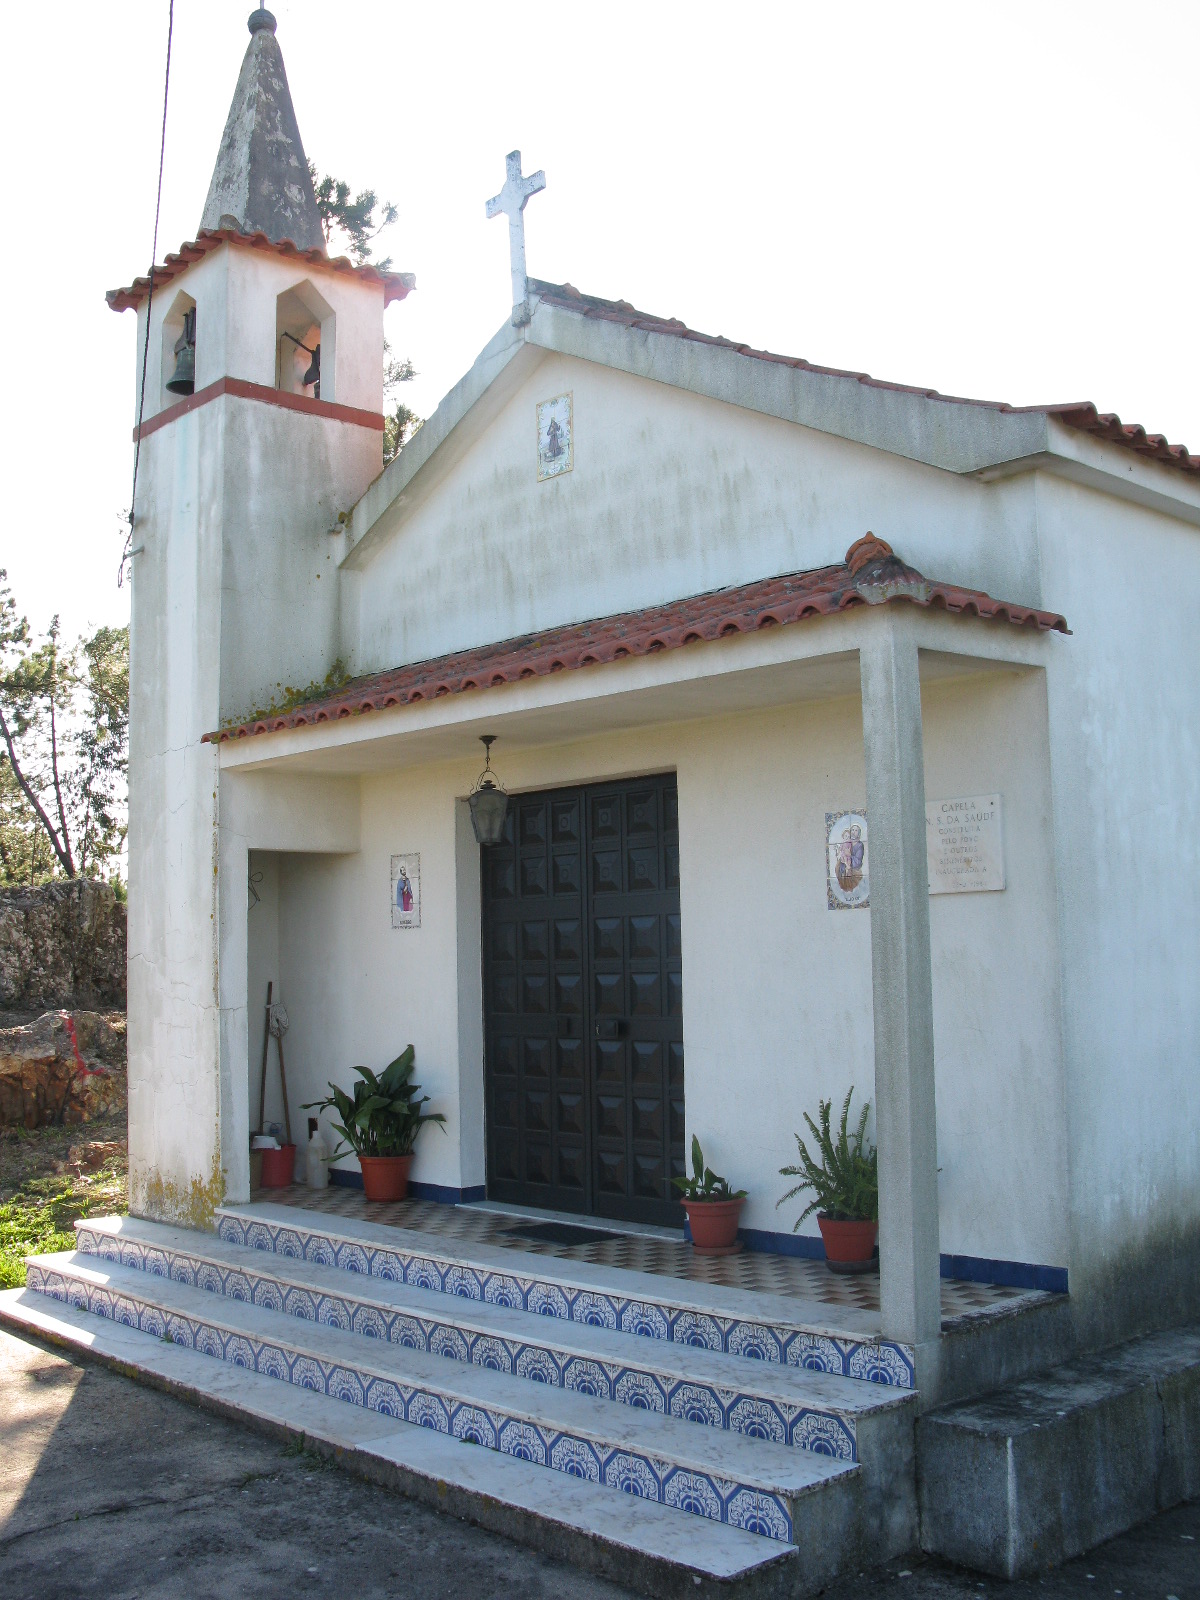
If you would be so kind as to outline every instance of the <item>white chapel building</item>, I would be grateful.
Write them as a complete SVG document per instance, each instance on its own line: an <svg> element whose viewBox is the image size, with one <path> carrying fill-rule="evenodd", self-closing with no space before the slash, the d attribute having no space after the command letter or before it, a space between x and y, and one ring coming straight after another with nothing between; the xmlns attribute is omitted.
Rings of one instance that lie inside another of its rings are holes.
<svg viewBox="0 0 1200 1600"><path fill-rule="evenodd" d="M196 239L108 300L138 315L137 373L148 351L135 516L131 650L129 1049L131 1210L140 1217L211 1228L217 1207L250 1200L249 1136L258 1126L267 983L285 1008L290 1123L360 1062L378 1069L413 1042L418 1080L447 1121L417 1143L413 1189L423 1202L494 1202L622 1225L682 1226L672 1187L695 1133L710 1165L748 1193L741 1236L750 1251L822 1256L815 1223L776 1208L805 1112L869 1098L880 1158L880 1325L937 1392L942 1278L1065 1294L1074 1344L1088 1347L1200 1313L1200 458L1086 403L1021 408L955 399L703 335L672 319L524 276L519 156L496 203L514 231L514 313L385 471L383 467L383 309L415 289L411 277L328 257L270 14L258 11ZM500 842L477 843L469 802L486 757L509 799ZM190 394L170 389L181 359L195 364ZM284 1114L273 1067L265 1119Z"/></svg>

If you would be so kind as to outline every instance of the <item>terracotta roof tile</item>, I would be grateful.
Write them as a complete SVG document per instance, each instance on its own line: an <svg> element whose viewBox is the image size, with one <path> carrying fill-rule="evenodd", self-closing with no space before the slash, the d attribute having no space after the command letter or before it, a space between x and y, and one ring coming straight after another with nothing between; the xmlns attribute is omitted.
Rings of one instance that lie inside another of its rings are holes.
<svg viewBox="0 0 1200 1600"><path fill-rule="evenodd" d="M675 318L663 318L640 312L624 301L613 302L585 295L569 284L557 285L531 279L530 284L542 302L596 320L612 322L645 332L669 335L716 347L729 349L754 359L789 366L797 370L852 380L876 389L920 396L953 404L977 406L1009 415L1042 414L1055 417L1067 426L1081 430L1190 474L1200 475L1200 458L1183 446L1170 444L1162 434L1150 434L1140 424L1126 424L1114 413L1101 414L1091 401L1018 407L1004 403L944 395L936 390L875 379L868 374L819 365L800 358L763 350L719 336L696 332Z"/></svg>
<svg viewBox="0 0 1200 1600"><path fill-rule="evenodd" d="M154 286L159 289L204 256L225 243L232 243L286 257L293 257L308 264L355 276L364 281L381 283L384 288L385 306L402 299L415 288L415 277L406 273L382 272L369 264L357 265L345 257L329 258L323 250L300 248L290 240L273 241L263 232L244 233L231 228L201 229L196 240L183 244L178 252L168 254L163 264L154 267ZM149 293L150 276L136 278L131 285L106 292L107 303L115 311L137 308Z"/></svg>
<svg viewBox="0 0 1200 1600"><path fill-rule="evenodd" d="M560 627L351 680L337 692L280 713L228 727L205 736L208 741L223 741L331 721L369 712L581 668L833 614L861 605L904 600L926 607L1043 630L1070 631L1063 616L997 600L982 592L930 581L896 557L888 544L869 533L849 548L845 563L766 579L641 610Z"/></svg>

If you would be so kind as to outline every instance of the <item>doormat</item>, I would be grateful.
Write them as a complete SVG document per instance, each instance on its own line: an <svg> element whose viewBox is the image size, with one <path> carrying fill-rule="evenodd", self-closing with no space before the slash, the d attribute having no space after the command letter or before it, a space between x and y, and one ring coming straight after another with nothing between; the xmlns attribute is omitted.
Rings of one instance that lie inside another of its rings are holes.
<svg viewBox="0 0 1200 1600"><path fill-rule="evenodd" d="M615 1240L622 1236L608 1231L550 1221L513 1226L504 1230L506 1237L570 1246L580 1246Z"/></svg>

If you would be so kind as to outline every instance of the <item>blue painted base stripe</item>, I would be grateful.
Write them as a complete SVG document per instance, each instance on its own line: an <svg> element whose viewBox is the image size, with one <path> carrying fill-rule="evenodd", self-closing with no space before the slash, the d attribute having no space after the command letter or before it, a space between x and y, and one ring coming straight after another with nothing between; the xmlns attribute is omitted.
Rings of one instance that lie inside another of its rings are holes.
<svg viewBox="0 0 1200 1600"><path fill-rule="evenodd" d="M1058 1293L1068 1293L1068 1273L1066 1268L1006 1260L959 1255L941 1254L940 1271L943 1278L1009 1287L1034 1289ZM824 1245L819 1236L774 1232L742 1227L739 1237L748 1251L824 1261L825 1257ZM690 1243L690 1228L685 1226L685 1237Z"/></svg>
<svg viewBox="0 0 1200 1600"><path fill-rule="evenodd" d="M1058 1293L1068 1293L1068 1270L1064 1268L1004 1260L941 1254L941 1277L1011 1287L1034 1289Z"/></svg>
<svg viewBox="0 0 1200 1600"><path fill-rule="evenodd" d="M774 1232L743 1227L739 1232L739 1237L748 1251L819 1260L825 1260L824 1244L820 1238L798 1234Z"/></svg>
<svg viewBox="0 0 1200 1600"><path fill-rule="evenodd" d="M409 1191L417 1199L446 1204L461 1204L482 1201L486 1198L486 1190L483 1185L460 1188L410 1180Z"/></svg>
<svg viewBox="0 0 1200 1600"><path fill-rule="evenodd" d="M445 1204L471 1203L484 1200L486 1196L485 1186L481 1185L462 1188L410 1180L409 1193L413 1198ZM330 1168L330 1186L363 1190L362 1172L350 1169Z"/></svg>

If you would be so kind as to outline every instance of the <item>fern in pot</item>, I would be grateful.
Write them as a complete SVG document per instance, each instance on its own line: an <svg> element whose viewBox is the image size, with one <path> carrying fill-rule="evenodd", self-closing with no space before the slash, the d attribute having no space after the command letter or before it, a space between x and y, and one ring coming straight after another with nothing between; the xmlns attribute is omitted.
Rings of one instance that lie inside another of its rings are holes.
<svg viewBox="0 0 1200 1600"><path fill-rule="evenodd" d="M303 1109L334 1112L333 1128L342 1136L342 1142L328 1159L331 1163L350 1153L358 1156L362 1170L364 1191L368 1200L397 1201L406 1197L415 1140L424 1125L433 1122L444 1126L445 1118L441 1113L425 1113L422 1108L430 1102L412 1079L416 1051L411 1044L378 1075L362 1065L353 1067L359 1078L351 1093L329 1082L330 1096Z"/></svg>
<svg viewBox="0 0 1200 1600"><path fill-rule="evenodd" d="M878 1191L877 1150L865 1139L870 1102L864 1103L854 1132L849 1131L848 1121L853 1085L845 1097L837 1136L831 1132L831 1101L819 1100L819 1125L805 1112L805 1121L816 1143L817 1161L798 1132L795 1136L800 1158L799 1164L780 1168L780 1175L800 1179L777 1203L777 1207L811 1189L814 1197L794 1223L793 1232L815 1211L830 1269L841 1274L872 1271L878 1226Z"/></svg>

